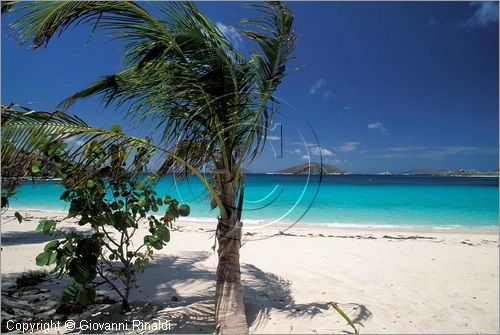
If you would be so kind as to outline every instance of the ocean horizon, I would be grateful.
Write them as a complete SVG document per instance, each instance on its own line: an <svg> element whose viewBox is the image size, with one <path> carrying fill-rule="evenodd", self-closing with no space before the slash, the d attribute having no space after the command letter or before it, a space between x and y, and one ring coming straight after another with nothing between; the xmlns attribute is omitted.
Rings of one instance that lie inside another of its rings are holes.
<svg viewBox="0 0 500 335"><path fill-rule="evenodd" d="M499 210L498 203L498 177L463 177L416 175L375 175L363 174L310 176L304 175L246 174L246 180L244 209L242 221L247 227L276 224L303 224L326 225L337 227L386 227L450 229L498 229ZM210 203L203 185L196 177L191 177L179 183L174 176L168 176L159 180L155 187L159 197L168 195L192 206L188 220L213 222L218 215L217 210L210 210ZM10 202L10 209L32 209L52 211L67 211L70 205L59 199L64 189L58 180L37 180L36 182L26 181L16 191Z"/></svg>

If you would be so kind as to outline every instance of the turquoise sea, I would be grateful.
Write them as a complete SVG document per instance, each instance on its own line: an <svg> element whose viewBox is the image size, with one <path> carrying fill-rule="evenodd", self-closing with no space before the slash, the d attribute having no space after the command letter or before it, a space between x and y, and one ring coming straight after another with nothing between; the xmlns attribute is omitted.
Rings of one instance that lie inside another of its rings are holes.
<svg viewBox="0 0 500 335"><path fill-rule="evenodd" d="M456 177L381 175L305 176L251 174L246 176L245 199L243 221L247 224L293 223L295 222L333 225L338 226L394 226L431 227L440 229L457 228L498 228L499 216L498 178L482 177ZM160 196L169 195L191 206L191 218L198 220L212 219L217 217L217 211L211 211L205 190L197 178L193 177L183 182L176 182L175 177L169 176L162 179L155 187ZM20 187L10 203L12 209L40 209L65 211L68 207L59 197L63 190L62 186L56 181L37 181L36 183L26 182Z"/></svg>

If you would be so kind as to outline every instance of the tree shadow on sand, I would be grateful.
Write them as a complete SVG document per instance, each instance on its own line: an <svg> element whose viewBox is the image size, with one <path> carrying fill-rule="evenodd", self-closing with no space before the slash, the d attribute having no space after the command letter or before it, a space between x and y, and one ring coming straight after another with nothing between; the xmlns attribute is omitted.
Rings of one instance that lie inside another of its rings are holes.
<svg viewBox="0 0 500 335"><path fill-rule="evenodd" d="M128 330L132 330L137 333L214 333L215 274L203 268L200 263L207 260L211 253L198 251L193 251L174 256L155 256L155 262L146 268L143 273L137 275L136 287L131 291L130 299L132 311L124 315L120 314L120 304L115 304L104 309L98 318L93 317L93 321L100 322L124 322L134 320L139 320L152 324L158 321L168 320L171 328L169 330L161 329L136 328L132 329L133 323L129 324ZM105 288L99 292L119 300L117 296L110 290Z"/></svg>
<svg viewBox="0 0 500 335"><path fill-rule="evenodd" d="M209 269L203 263L215 264L215 258L210 262L209 258L214 256L212 252L193 251L182 253L176 256L157 256L154 264L138 276L137 287L132 294L131 299L134 309L127 319L143 319L148 322L156 320L169 320L172 325L172 330L166 332L181 333L214 333L215 277L215 268ZM266 272L251 264L242 264L242 275L245 305L248 323L251 328L255 330L263 328L269 320L269 315L273 309L283 314L288 318L307 317L312 318L320 314L325 313L328 319L340 318L327 302L315 302L304 304L298 304L294 301L291 289L291 282L272 273ZM371 316L371 312L363 305L352 303L337 303L351 318L355 324L360 324ZM110 315L118 315L118 306L112 306L116 311ZM137 330L141 332L153 332L146 330Z"/></svg>
<svg viewBox="0 0 500 335"><path fill-rule="evenodd" d="M288 318L307 317L312 318L325 312L334 317L336 313L328 302L313 302L305 304L299 304L295 303L291 290L291 282L272 273L265 272L253 265L249 264L245 264L242 268L246 279L244 283L244 293L248 324L255 330L262 329L269 320L271 309L277 309ZM364 325L361 323L370 318L372 314L365 305L354 303L342 303L336 302L351 319L355 325Z"/></svg>
<svg viewBox="0 0 500 335"><path fill-rule="evenodd" d="M146 268L143 273L139 273L130 297L132 311L124 315L120 313L120 303L109 305L101 304L78 315L70 315L69 318L74 320L79 324L79 320L90 320L94 323L116 323L127 324L127 330L136 333L214 333L215 271L216 258L212 252L192 251L181 253L175 256L155 256L155 262ZM325 302L314 302L307 304L296 304L291 293L291 282L274 274L266 272L251 264L242 264L242 273L246 312L249 325L254 331L263 328L269 320L270 312L282 313L287 318L315 317L327 311L328 320L336 318L334 310ZM339 304L358 325L372 315L365 306L357 304ZM133 320L138 320L151 324L166 320L170 321L170 329L163 329L140 327L133 328ZM117 294L105 285L100 285L98 293L118 301ZM62 287L55 282L43 284L46 289L61 291ZM77 329L73 332L90 333L101 332L94 329Z"/></svg>
<svg viewBox="0 0 500 335"><path fill-rule="evenodd" d="M47 242L56 239L64 238L63 234L57 234L52 236L44 234L45 233L34 231L13 231L9 232L2 233L1 240L3 246L9 246L31 244L35 244ZM91 230L79 230L70 226L69 228L65 228L65 232L76 231L81 231L86 232Z"/></svg>

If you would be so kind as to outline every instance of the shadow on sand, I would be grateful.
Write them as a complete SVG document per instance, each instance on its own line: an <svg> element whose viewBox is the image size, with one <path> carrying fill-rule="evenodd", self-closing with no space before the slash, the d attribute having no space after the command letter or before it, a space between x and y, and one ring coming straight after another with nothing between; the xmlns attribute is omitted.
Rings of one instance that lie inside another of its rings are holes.
<svg viewBox="0 0 500 335"><path fill-rule="evenodd" d="M332 320L335 318L340 318L333 309L327 302L315 302L304 304L297 304L294 300L291 291L291 282L272 273L264 272L255 266L250 264L244 264L242 272L252 279L244 281L244 295L246 299L246 308L248 324L255 330L262 329L269 320L271 310L274 309L278 310L288 318L302 318L307 317L311 319L316 316L325 312L330 315ZM361 323L370 318L372 314L365 305L354 303L342 303L336 302L349 316L355 325L364 325Z"/></svg>
<svg viewBox="0 0 500 335"><path fill-rule="evenodd" d="M8 246L30 244L36 244L40 243L47 242L54 239L53 237L45 235L39 232L30 231L28 232L10 232L2 233L1 240L3 246Z"/></svg>
<svg viewBox="0 0 500 335"><path fill-rule="evenodd" d="M185 252L179 256L155 256L155 263L138 276L136 286L132 292L130 299L133 311L126 315L119 314L120 304L110 305L104 309L100 309L100 314L91 316L94 322L122 322L134 320L141 320L151 323L160 320L169 320L171 324L171 330L134 329L135 333L214 333L215 277L214 272L207 269L201 264L210 260L211 252ZM302 317L307 316L311 318L326 311L334 318L336 313L326 302L303 304L296 304L291 293L291 282L271 273L265 272L252 264L242 264L242 272L245 302L248 323L251 328L257 330L264 327L269 318L270 310L276 310L290 318ZM363 305L356 304L338 303L356 324L360 324L371 316L371 312ZM113 292L103 287L102 293L116 298ZM128 330L133 326L130 322Z"/></svg>

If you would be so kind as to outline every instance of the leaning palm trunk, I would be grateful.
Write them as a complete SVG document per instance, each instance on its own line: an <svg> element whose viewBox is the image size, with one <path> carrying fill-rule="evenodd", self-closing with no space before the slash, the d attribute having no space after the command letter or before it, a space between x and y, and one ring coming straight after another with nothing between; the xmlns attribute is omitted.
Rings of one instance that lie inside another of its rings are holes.
<svg viewBox="0 0 500 335"><path fill-rule="evenodd" d="M243 177L240 182L238 203L236 200L236 193L233 184L234 179L229 177L232 175L225 170L222 178L224 181L221 197L224 204L224 217L219 217L216 233L218 244L218 265L216 273L216 302L215 311L216 333L248 333L248 329L243 298L241 279L240 260L240 253L242 230L241 216L242 210L242 203L244 194L243 181Z"/></svg>
<svg viewBox="0 0 500 335"><path fill-rule="evenodd" d="M218 251L218 265L216 275L216 308L215 317L217 326L216 333L248 333L248 329L243 301L241 278L240 264L239 260L240 256L241 238L241 223L237 217L231 217L229 220L219 219L217 230L217 238L219 246Z"/></svg>

